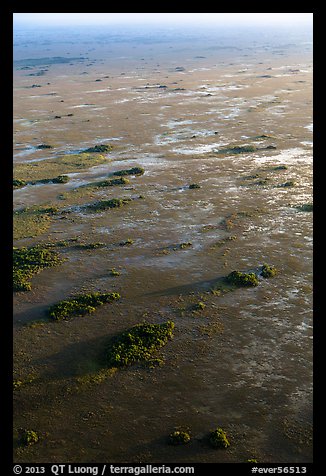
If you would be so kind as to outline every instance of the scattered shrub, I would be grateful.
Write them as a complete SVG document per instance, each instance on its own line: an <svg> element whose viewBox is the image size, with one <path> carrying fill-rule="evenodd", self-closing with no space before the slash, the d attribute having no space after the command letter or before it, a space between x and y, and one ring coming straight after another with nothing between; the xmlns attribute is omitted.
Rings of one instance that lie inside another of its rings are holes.
<svg viewBox="0 0 326 476"><path fill-rule="evenodd" d="M36 431L30 430L25 430L22 435L21 438L21 443L26 446L29 446L38 442L39 440L39 436Z"/></svg>
<svg viewBox="0 0 326 476"><path fill-rule="evenodd" d="M144 174L145 170L143 168L139 167L133 167L133 168L117 171L112 174L116 176L133 175L140 175Z"/></svg>
<svg viewBox="0 0 326 476"><path fill-rule="evenodd" d="M114 199L104 200L98 201L92 204L86 206L86 208L92 211L100 211L112 208L116 208L121 207L130 201L132 200L130 199L120 199L112 198Z"/></svg>
<svg viewBox="0 0 326 476"><path fill-rule="evenodd" d="M257 286L259 283L258 279L255 273L244 273L237 271L233 271L226 277L226 281L230 284L237 286Z"/></svg>
<svg viewBox="0 0 326 476"><path fill-rule="evenodd" d="M54 148L50 145L46 144L40 144L35 148L40 149L49 149Z"/></svg>
<svg viewBox="0 0 326 476"><path fill-rule="evenodd" d="M125 241L123 241L118 244L121 246L129 246L133 244L135 242L131 239L129 238Z"/></svg>
<svg viewBox="0 0 326 476"><path fill-rule="evenodd" d="M262 266L261 275L262 277L267 278L273 277L277 274L277 270L274 266L270 266L270 265L265 264Z"/></svg>
<svg viewBox="0 0 326 476"><path fill-rule="evenodd" d="M291 180L288 181L282 184L280 184L277 186L281 188L292 187L296 185L295 181Z"/></svg>
<svg viewBox="0 0 326 476"><path fill-rule="evenodd" d="M311 203L308 203L304 204L295 206L296 209L303 212L313 212L313 204Z"/></svg>
<svg viewBox="0 0 326 476"><path fill-rule="evenodd" d="M17 179L13 179L13 187L15 188L19 188L23 187L27 185L27 182L24 180Z"/></svg>
<svg viewBox="0 0 326 476"><path fill-rule="evenodd" d="M91 147L83 151L83 153L105 153L111 151L113 147L110 145L100 144L102 145L96 145L93 147Z"/></svg>
<svg viewBox="0 0 326 476"><path fill-rule="evenodd" d="M198 189L202 187L197 183L193 183L189 185L189 189Z"/></svg>
<svg viewBox="0 0 326 476"><path fill-rule="evenodd" d="M200 311L205 309L206 308L206 304L202 301L200 301L194 305L193 308L194 311Z"/></svg>
<svg viewBox="0 0 326 476"><path fill-rule="evenodd" d="M120 178L108 180L106 180L96 183L95 185L99 187L105 187L118 185L122 185L129 184L130 182L129 180L124 177L120 177Z"/></svg>
<svg viewBox="0 0 326 476"><path fill-rule="evenodd" d="M67 183L69 181L69 177L66 175L60 175L58 176L53 179L52 180L53 183Z"/></svg>
<svg viewBox="0 0 326 476"><path fill-rule="evenodd" d="M96 308L101 305L120 299L120 295L117 293L106 293L94 292L96 293L91 293L77 296L73 298L67 300L63 300L53 305L48 309L48 313L49 317L55 320L61 320L70 318L75 316L79 316L95 312Z"/></svg>
<svg viewBox="0 0 326 476"><path fill-rule="evenodd" d="M179 243L179 248L181 249L185 249L191 247L192 245L192 243L190 242L184 242L180 244Z"/></svg>
<svg viewBox="0 0 326 476"><path fill-rule="evenodd" d="M140 362L151 362L154 353L168 342L173 336L174 322L168 321L162 324L152 324L148 323L138 324L131 328L123 332L114 339L113 340L107 351L107 364L111 367L117 367L128 366Z"/></svg>
<svg viewBox="0 0 326 476"><path fill-rule="evenodd" d="M101 242L96 242L94 243L79 243L75 245L75 248L79 249L83 249L87 250L100 248L106 246L105 243Z"/></svg>
<svg viewBox="0 0 326 476"><path fill-rule="evenodd" d="M110 271L110 275L115 277L120 276L120 272L118 271L114 268L113 267Z"/></svg>
<svg viewBox="0 0 326 476"><path fill-rule="evenodd" d="M250 145L242 145L244 146L225 147L227 148L220 149L219 148L218 153L239 154L244 153L248 153L256 151L258 149L254 146Z"/></svg>
<svg viewBox="0 0 326 476"><path fill-rule="evenodd" d="M188 431L180 430L176 430L172 432L171 432L169 436L169 444L174 445L181 445L189 443L191 439L190 433Z"/></svg>
<svg viewBox="0 0 326 476"><path fill-rule="evenodd" d="M209 436L209 443L215 448L223 448L225 449L230 446L230 444L227 438L226 434L222 428L217 428L217 429L211 432Z"/></svg>

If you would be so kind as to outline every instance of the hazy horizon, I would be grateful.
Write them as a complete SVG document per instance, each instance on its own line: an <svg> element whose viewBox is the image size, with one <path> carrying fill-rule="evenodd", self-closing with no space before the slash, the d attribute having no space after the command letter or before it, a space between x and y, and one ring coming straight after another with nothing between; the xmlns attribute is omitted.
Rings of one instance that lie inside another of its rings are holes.
<svg viewBox="0 0 326 476"><path fill-rule="evenodd" d="M254 26L260 25L284 27L302 27L312 26L313 18L313 13L13 13L14 26L34 26L38 25L57 26L92 25L139 25L143 24L165 26L186 25L219 26L233 25Z"/></svg>

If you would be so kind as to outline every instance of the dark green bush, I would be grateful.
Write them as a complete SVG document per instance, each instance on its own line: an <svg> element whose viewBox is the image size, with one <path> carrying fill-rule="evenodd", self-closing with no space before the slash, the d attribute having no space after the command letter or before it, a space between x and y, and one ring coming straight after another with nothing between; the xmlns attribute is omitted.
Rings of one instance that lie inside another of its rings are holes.
<svg viewBox="0 0 326 476"><path fill-rule="evenodd" d="M112 367L117 367L128 366L140 361L150 362L154 353L168 342L173 336L174 322L168 321L162 324L152 324L148 323L138 324L117 336L112 342L107 351L107 364Z"/></svg>
<svg viewBox="0 0 326 476"><path fill-rule="evenodd" d="M67 183L69 181L69 177L66 175L60 175L56 177L51 180L54 183Z"/></svg>
<svg viewBox="0 0 326 476"><path fill-rule="evenodd" d="M131 201L130 199L118 199L114 198L112 199L106 200L102 200L86 206L86 208L92 211L100 211L112 208L116 208L121 207Z"/></svg>
<svg viewBox="0 0 326 476"><path fill-rule="evenodd" d="M112 174L118 176L131 175L140 175L144 174L145 170L143 168L139 167L133 167L133 168L117 171Z"/></svg>
<svg viewBox="0 0 326 476"><path fill-rule="evenodd" d="M225 147L227 148L220 149L219 148L218 153L239 154L244 153L248 153L256 151L258 149L254 146L250 145L242 145L244 146Z"/></svg>
<svg viewBox="0 0 326 476"><path fill-rule="evenodd" d="M106 180L96 183L95 185L99 187L105 187L112 186L129 184L130 182L129 180L124 177L120 177L120 178L108 180Z"/></svg>
<svg viewBox="0 0 326 476"><path fill-rule="evenodd" d="M191 439L190 433L188 431L180 430L176 430L172 432L171 432L169 436L169 444L174 445L181 445L189 443Z"/></svg>
<svg viewBox="0 0 326 476"><path fill-rule="evenodd" d="M91 293L77 296L73 298L67 300L63 300L51 306L48 310L48 314L52 319L57 320L61 320L83 315L95 312L96 308L101 305L120 299L120 295L117 293L106 293L94 292L96 293Z"/></svg>
<svg viewBox="0 0 326 476"><path fill-rule="evenodd" d="M193 183L189 185L189 189L198 189L202 187L197 183Z"/></svg>
<svg viewBox="0 0 326 476"><path fill-rule="evenodd" d="M237 286L257 286L259 283L258 279L255 273L244 273L237 271L233 271L226 277L226 281L230 284Z"/></svg>
<svg viewBox="0 0 326 476"><path fill-rule="evenodd" d="M110 145L100 144L102 145L96 145L93 147L91 147L83 151L85 153L105 153L111 151L113 147Z"/></svg>
<svg viewBox="0 0 326 476"><path fill-rule="evenodd" d="M25 430L22 435L21 438L21 443L26 446L29 446L38 442L39 440L39 436L36 431L30 430Z"/></svg>
<svg viewBox="0 0 326 476"><path fill-rule="evenodd" d="M209 436L209 443L215 448L223 448L225 449L230 446L230 444L227 438L226 434L222 428L217 428L217 429L211 432Z"/></svg>
<svg viewBox="0 0 326 476"><path fill-rule="evenodd" d="M27 182L25 180L13 179L13 187L18 188L19 188L23 187L27 185Z"/></svg>
<svg viewBox="0 0 326 476"><path fill-rule="evenodd" d="M261 275L262 277L267 278L273 277L277 274L277 270L274 266L270 266L270 265L265 264L262 266Z"/></svg>

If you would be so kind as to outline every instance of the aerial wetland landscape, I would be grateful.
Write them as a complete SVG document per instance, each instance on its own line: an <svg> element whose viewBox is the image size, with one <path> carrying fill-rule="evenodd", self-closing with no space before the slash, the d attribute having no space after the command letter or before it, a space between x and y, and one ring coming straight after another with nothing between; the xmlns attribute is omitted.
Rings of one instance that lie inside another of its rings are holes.
<svg viewBox="0 0 326 476"><path fill-rule="evenodd" d="M205 463L241 463L246 461L293 463L312 462L312 136L312 32L261 30L188 29L93 27L16 29L14 37L13 253L14 329L14 462Z"/></svg>

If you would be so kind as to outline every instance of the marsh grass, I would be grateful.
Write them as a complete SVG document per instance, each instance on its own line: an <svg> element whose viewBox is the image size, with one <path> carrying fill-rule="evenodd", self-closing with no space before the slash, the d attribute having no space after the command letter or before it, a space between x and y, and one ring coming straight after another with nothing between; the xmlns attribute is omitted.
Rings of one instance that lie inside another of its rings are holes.
<svg viewBox="0 0 326 476"><path fill-rule="evenodd" d="M48 180L53 180L53 177L59 177L69 173L82 171L109 161L109 159L103 155L91 153L82 153L78 154L67 154L53 158L37 162L21 163L14 165L13 174L15 180L22 180L26 182Z"/></svg>
<svg viewBox="0 0 326 476"><path fill-rule="evenodd" d="M14 239L28 238L40 235L46 232L52 223L53 217L57 214L59 210L57 207L49 206L33 206L14 211L13 216L13 235Z"/></svg>
<svg viewBox="0 0 326 476"><path fill-rule="evenodd" d="M33 275L48 267L52 267L62 263L62 260L57 252L37 245L29 248L13 248L13 291L26 291L31 290L31 279Z"/></svg>

